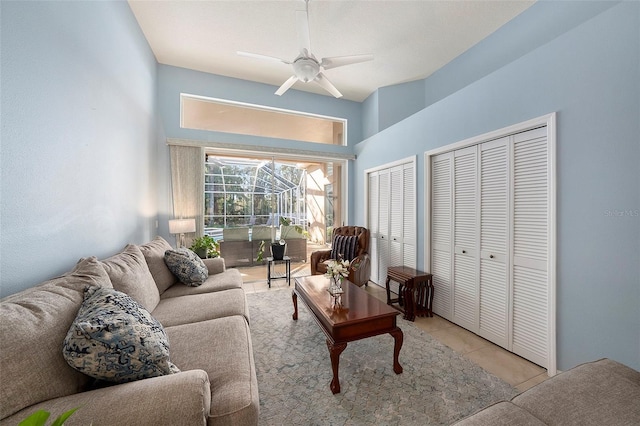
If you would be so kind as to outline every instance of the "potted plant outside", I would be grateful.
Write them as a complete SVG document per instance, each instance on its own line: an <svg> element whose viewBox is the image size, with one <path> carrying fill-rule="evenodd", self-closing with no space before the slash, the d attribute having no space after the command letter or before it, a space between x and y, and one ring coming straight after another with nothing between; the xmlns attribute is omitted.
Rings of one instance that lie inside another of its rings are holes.
<svg viewBox="0 0 640 426"><path fill-rule="evenodd" d="M202 259L209 258L219 257L219 244L212 236L204 235L193 240L192 244L189 248L193 251Z"/></svg>
<svg viewBox="0 0 640 426"><path fill-rule="evenodd" d="M282 260L284 257L286 250L286 242L284 239L280 239L279 241L271 243L271 253L274 260Z"/></svg>

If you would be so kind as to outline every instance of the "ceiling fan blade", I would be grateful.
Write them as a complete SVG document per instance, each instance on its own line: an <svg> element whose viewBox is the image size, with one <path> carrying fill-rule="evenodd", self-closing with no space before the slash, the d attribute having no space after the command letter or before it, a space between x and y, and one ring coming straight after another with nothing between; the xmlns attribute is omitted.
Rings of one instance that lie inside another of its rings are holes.
<svg viewBox="0 0 640 426"><path fill-rule="evenodd" d="M278 62L290 65L292 62L287 61L283 59L270 56L253 53L240 51L236 51L239 56L243 56L253 58L272 61Z"/></svg>
<svg viewBox="0 0 640 426"><path fill-rule="evenodd" d="M308 17L308 12L305 6L305 11L296 10L296 19L298 35L298 38L300 46L300 54L306 57L310 55L311 48L310 45L310 37Z"/></svg>
<svg viewBox="0 0 640 426"><path fill-rule="evenodd" d="M332 83L321 73L319 73L314 81L330 93L335 97L338 98L342 97L342 95Z"/></svg>
<svg viewBox="0 0 640 426"><path fill-rule="evenodd" d="M280 96L286 92L298 79L295 75L293 76L292 76L281 85L279 89L274 93L279 96Z"/></svg>
<svg viewBox="0 0 640 426"><path fill-rule="evenodd" d="M347 65L364 62L370 61L374 59L373 54L365 54L361 55L355 55L323 58L320 64L325 70Z"/></svg>

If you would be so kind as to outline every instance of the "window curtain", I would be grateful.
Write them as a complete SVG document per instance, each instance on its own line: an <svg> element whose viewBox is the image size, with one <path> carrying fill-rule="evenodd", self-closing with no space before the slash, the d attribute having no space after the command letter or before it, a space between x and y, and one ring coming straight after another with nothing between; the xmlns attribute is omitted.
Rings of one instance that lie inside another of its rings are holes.
<svg viewBox="0 0 640 426"><path fill-rule="evenodd" d="M195 218L196 224L196 233L185 234L186 246L189 247L193 239L197 236L202 236L204 232L204 160L205 152L203 147L182 146L176 145L170 145L171 171L171 175L173 206L173 210L174 218L178 219L183 218Z"/></svg>

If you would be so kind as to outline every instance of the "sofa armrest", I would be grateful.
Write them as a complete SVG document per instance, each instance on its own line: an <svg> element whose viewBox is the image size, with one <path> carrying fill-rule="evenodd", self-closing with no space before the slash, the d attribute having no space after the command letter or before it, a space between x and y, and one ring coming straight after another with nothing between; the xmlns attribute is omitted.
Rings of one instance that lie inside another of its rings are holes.
<svg viewBox="0 0 640 426"><path fill-rule="evenodd" d="M319 250L311 253L310 260L311 274L316 275L320 273L317 269L318 264L330 259L331 250Z"/></svg>
<svg viewBox="0 0 640 426"><path fill-rule="evenodd" d="M225 258L219 257L215 258L211 258L203 259L204 264L206 265L208 269L209 275L213 275L224 272L226 269L224 259Z"/></svg>
<svg viewBox="0 0 640 426"><path fill-rule="evenodd" d="M190 370L174 374L146 379L83 392L43 402L24 409L10 417L3 419L0 424L17 424L32 413L40 409L50 412L52 419L73 408L79 408L64 424L69 426L78 425L154 424L176 424L206 425L211 406L211 393L209 379L206 372L202 370Z"/></svg>

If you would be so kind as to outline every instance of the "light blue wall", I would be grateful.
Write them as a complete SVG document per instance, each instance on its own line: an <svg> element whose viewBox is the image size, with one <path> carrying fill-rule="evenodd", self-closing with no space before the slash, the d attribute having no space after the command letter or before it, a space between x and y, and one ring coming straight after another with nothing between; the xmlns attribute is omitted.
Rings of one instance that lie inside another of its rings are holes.
<svg viewBox="0 0 640 426"><path fill-rule="evenodd" d="M363 121L363 138L368 138L385 129L399 122L413 114L425 108L426 104L425 88L426 80L422 79L414 81L380 88L373 92L363 103L362 117Z"/></svg>
<svg viewBox="0 0 640 426"><path fill-rule="evenodd" d="M558 209L557 280L557 324L558 368L567 369L578 363L603 357L610 357L638 369L640 363L640 190L640 2L628 2L616 5L579 25L570 25L568 30L493 72L463 87L416 114L357 145L356 180L356 198L363 201L363 170L412 155L418 155L418 182L419 264L424 266L424 152L432 149L549 113L557 111L557 205ZM507 29L493 35L497 43L501 37L511 37L517 28L533 28L530 18L542 26L547 16L552 21L556 7L565 8L563 3L543 2L525 12ZM573 7L590 9L592 4L573 2ZM358 210L355 222L364 222L363 210ZM629 212L618 217L615 212Z"/></svg>
<svg viewBox="0 0 640 426"><path fill-rule="evenodd" d="M162 121L164 134L168 138L182 138L196 140L282 148L343 154L353 153L353 146L362 139L362 104L355 102L291 89L282 96L275 96L276 86L267 85L165 65L159 65L158 78L159 83L158 88L159 116ZM180 93L190 94L292 110L348 119L347 142L349 146L338 146L219 132L203 131L180 128ZM172 218L170 183L168 179L162 178L160 182L162 195L159 201L159 211L160 223L159 234L166 238L171 237L168 233L168 219ZM170 177L170 164L168 148L162 140L160 149L159 172L162 176ZM349 200L349 213L354 211L353 201Z"/></svg>
<svg viewBox="0 0 640 426"><path fill-rule="evenodd" d="M128 242L144 242L155 234L154 221L160 217L160 234L168 238L166 220L171 212L167 136L304 149L318 149L303 143L179 129L179 92L183 92L349 118L349 148L324 146L332 152L355 151L349 201L350 223L363 224L363 170L417 154L419 223L424 224L424 151L551 112L558 111L558 338L559 368L564 369L605 355L640 369L640 218L632 214L640 208L640 2L539 2L424 82L425 109L392 126L396 118L380 123L380 112L402 102L402 97L372 95L362 104L292 90L282 97L273 96L276 87L163 66L158 67L126 2L1 2L2 98L0 224L0 292L7 295L70 269L79 257L93 255L105 257L121 249ZM422 267L424 226L419 227L419 257ZM374 135L356 145L364 136Z"/></svg>
<svg viewBox="0 0 640 426"><path fill-rule="evenodd" d="M378 89L379 95L379 132L391 126L417 112L425 108L425 86L426 80L422 79L415 81L409 82L392 86L384 87Z"/></svg>
<svg viewBox="0 0 640 426"><path fill-rule="evenodd" d="M379 98L377 89L363 101L362 107L363 133L363 138L365 139L370 137L379 132L379 104L378 100Z"/></svg>
<svg viewBox="0 0 640 426"><path fill-rule="evenodd" d="M549 42L564 33L605 10L616 5L616 1L592 1L539 1L511 21L439 70L425 80L425 105L434 103L501 68L531 51Z"/></svg>
<svg viewBox="0 0 640 426"><path fill-rule="evenodd" d="M144 242L155 234L156 196L156 62L126 2L61 2L1 1L1 109L2 113L1 156L0 292L3 296L31 286L71 269L79 258L94 255L103 257L116 253L128 242Z"/></svg>

